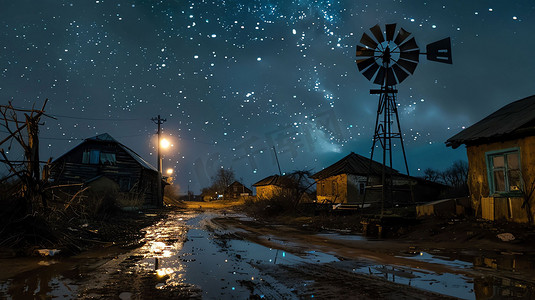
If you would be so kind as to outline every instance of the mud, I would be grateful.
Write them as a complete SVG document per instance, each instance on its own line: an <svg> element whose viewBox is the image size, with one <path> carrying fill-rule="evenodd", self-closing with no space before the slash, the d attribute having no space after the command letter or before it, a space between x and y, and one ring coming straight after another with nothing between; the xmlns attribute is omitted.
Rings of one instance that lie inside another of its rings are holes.
<svg viewBox="0 0 535 300"><path fill-rule="evenodd" d="M8 272L0 280L0 297L10 299L30 298L137 299L295 299L309 298L330 299L441 299L458 298L465 299L514 298L527 299L535 297L535 255L520 245L502 245L483 241L464 246L450 241L439 243L426 240L387 240L371 239L342 230L327 230L317 232L283 224L268 224L240 214L181 210L169 212L168 217L144 229L145 235L133 245L143 245L129 250L116 246L104 247L67 258L33 258L2 260L2 267Z"/></svg>

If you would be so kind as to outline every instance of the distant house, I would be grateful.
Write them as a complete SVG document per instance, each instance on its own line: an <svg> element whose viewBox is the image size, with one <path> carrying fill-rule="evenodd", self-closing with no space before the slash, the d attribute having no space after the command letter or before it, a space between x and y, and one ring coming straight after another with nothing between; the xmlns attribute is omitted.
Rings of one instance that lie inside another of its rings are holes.
<svg viewBox="0 0 535 300"><path fill-rule="evenodd" d="M524 195L528 194L535 189L535 95L511 103L501 108L480 121L460 132L446 141L446 145L455 149L462 144L466 145L469 167L468 183L473 208L477 216L491 220L503 219L516 222L528 222L533 218L534 210L533 196L526 203Z"/></svg>
<svg viewBox="0 0 535 300"><path fill-rule="evenodd" d="M98 179L104 177L114 182L118 187L119 192L129 194L133 196L141 197L143 205L162 205L162 199L158 199L158 172L156 168L151 165L131 149L116 140L108 134L104 133L87 139L51 163L51 180L58 184L79 184L90 185ZM164 183L162 183L162 196L163 190Z"/></svg>
<svg viewBox="0 0 535 300"><path fill-rule="evenodd" d="M244 197L252 195L252 191L241 183L237 181L235 181L231 184L225 189L223 198L226 199L239 199L240 197Z"/></svg>
<svg viewBox="0 0 535 300"><path fill-rule="evenodd" d="M287 176L273 175L265 178L257 182L253 185L256 189L257 198L269 199L276 195L284 193L291 193L292 182L291 178Z"/></svg>
<svg viewBox="0 0 535 300"><path fill-rule="evenodd" d="M317 197L317 202L323 203L361 204L364 199L366 192L366 203L381 202L381 191L380 187L382 180L383 164L369 159L353 152L330 166L312 175L312 178L316 181ZM396 203L415 201L421 201L425 202L435 200L441 191L445 186L439 184L430 182L423 179L409 176L400 173L396 170L385 166L387 173L391 179L394 187L393 198Z"/></svg>

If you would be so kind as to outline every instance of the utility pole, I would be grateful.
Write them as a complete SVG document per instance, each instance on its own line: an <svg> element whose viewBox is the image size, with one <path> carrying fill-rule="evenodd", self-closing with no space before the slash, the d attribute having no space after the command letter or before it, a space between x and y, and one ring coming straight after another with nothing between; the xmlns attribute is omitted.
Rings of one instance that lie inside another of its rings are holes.
<svg viewBox="0 0 535 300"><path fill-rule="evenodd" d="M278 158L277 153L274 145L273 148L272 146L274 152L278 168L280 176L282 177L282 174Z"/></svg>
<svg viewBox="0 0 535 300"><path fill-rule="evenodd" d="M157 206L163 206L162 184L162 174L161 155L160 146L161 139L160 141L161 131L161 126L165 121L166 123L166 119L162 119L159 114L157 118L152 118L151 120L155 123L157 124L157 160L158 178L157 189L158 187L157 194Z"/></svg>

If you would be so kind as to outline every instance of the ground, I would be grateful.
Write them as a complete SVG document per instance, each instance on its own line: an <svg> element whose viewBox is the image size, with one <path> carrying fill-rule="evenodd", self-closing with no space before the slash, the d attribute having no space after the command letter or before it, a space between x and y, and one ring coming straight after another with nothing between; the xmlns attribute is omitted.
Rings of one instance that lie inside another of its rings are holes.
<svg viewBox="0 0 535 300"><path fill-rule="evenodd" d="M425 219L389 233L389 238L370 241L363 239L340 239L340 235L351 237L362 228L357 216L286 216L275 218L243 218L244 202L186 202L172 208L169 220L163 219L157 224L144 230L145 238L141 240L134 235L123 236L120 245L103 244L98 249L67 258L53 266L57 269L64 265L65 270L57 271L64 277L68 277L78 297L88 299L101 298L142 299L146 298L175 299L206 298L229 298L232 294L228 289L232 284L226 271L216 274L222 278L209 284L221 293L216 297L181 279L173 278L174 274L196 276L188 271L166 268L167 261L163 257L159 260L148 260L157 243L176 246L162 251L176 251L180 268L195 270L208 278L217 263L205 270L201 263L219 255L227 255L235 270L247 268L240 273L260 272L265 280L238 280L241 289L250 290L246 293L250 299L259 298L262 292L271 293L271 298L308 298L313 296L322 299L352 298L361 299L446 299L450 297L428 288L424 289L411 287L410 282L416 273L411 270L422 270L434 274L453 274L475 278L473 269L453 268L449 265L414 259L416 254L435 253L453 258L470 255L478 265L478 278L482 278L500 268L500 257L492 256L498 253L506 259L525 257L533 261L534 230L524 225L490 223L474 219ZM336 261L316 261L304 260L299 264L268 264L248 258L246 253L233 243L239 240L304 257L312 250L336 257ZM23 285L35 285L39 280L33 278L17 259L11 259L9 263L2 262L5 273L0 276L0 283L9 278L12 282L10 287L0 291L12 295L29 295L16 293L16 281ZM201 222L204 234L216 243L214 253L209 254L210 244L202 241L201 231L186 230L186 224L199 215L210 216ZM500 291L509 295L533 295L533 278L518 285ZM477 279L471 294L481 298L493 284ZM520 280L521 269L510 271L503 269L503 278ZM149 224L162 216L147 212L145 221L139 220L135 222ZM516 240L504 242L496 236L501 233L511 233ZM388 280L370 275L378 270L384 273ZM183 248L197 242L205 246L189 249ZM174 223L173 218L184 220L179 227ZM354 272L356 269L369 270L370 274ZM331 238L331 232L337 232L337 238ZM409 284L398 284L404 280L409 280ZM117 228L117 233L126 228ZM255 267L249 270L245 265Z"/></svg>

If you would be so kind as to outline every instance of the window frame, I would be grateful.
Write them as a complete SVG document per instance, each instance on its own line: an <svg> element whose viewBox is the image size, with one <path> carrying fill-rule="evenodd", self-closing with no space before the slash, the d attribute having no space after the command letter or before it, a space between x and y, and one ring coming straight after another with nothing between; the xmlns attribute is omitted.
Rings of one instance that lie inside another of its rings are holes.
<svg viewBox="0 0 535 300"><path fill-rule="evenodd" d="M487 170L489 193L490 196L518 196L522 194L523 185L522 170L522 165L521 152L519 147L513 147L515 148L510 148L491 151L486 152L485 155ZM511 154L518 154L518 170L520 173L520 185L521 185L519 190L509 190L510 186L509 181L509 170L507 162L507 156ZM503 169L504 177L505 191L496 191L494 170L493 163L493 158L496 157L500 157L500 156L504 158L504 164Z"/></svg>

